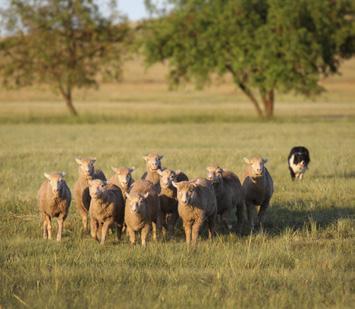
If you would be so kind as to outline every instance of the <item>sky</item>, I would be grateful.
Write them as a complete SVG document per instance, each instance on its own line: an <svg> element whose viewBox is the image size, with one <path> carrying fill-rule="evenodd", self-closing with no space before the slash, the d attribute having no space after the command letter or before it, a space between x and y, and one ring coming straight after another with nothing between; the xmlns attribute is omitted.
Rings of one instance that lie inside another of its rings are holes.
<svg viewBox="0 0 355 309"><path fill-rule="evenodd" d="M127 15L130 20L138 20L143 18L148 17L148 13L145 8L144 4L144 0L118 0L118 7L119 11ZM97 0L97 3L104 2L106 2L103 0Z"/></svg>
<svg viewBox="0 0 355 309"><path fill-rule="evenodd" d="M135 21L143 18L147 18L149 15L145 8L144 4L144 0L117 0L118 6L119 11L124 14L128 16L129 19ZM107 12L108 8L107 4L109 3L109 0L95 0L97 4L101 7L102 7L102 12ZM4 7L8 1L9 0L0 0L0 7Z"/></svg>

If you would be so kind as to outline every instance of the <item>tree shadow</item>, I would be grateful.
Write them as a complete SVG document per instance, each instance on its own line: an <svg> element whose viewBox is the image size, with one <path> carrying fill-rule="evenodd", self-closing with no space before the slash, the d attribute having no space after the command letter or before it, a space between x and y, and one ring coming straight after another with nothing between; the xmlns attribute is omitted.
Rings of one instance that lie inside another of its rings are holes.
<svg viewBox="0 0 355 309"><path fill-rule="evenodd" d="M355 209L350 207L334 207L307 209L292 209L295 204L299 205L303 208L309 206L304 200L298 200L296 201L292 201L292 204L288 203L283 204L279 203L273 204L268 210L264 225L265 232L271 235L279 235L290 229L295 231L303 229L306 223L311 221L317 224L318 228L324 229L338 221L339 219L346 218L355 218Z"/></svg>

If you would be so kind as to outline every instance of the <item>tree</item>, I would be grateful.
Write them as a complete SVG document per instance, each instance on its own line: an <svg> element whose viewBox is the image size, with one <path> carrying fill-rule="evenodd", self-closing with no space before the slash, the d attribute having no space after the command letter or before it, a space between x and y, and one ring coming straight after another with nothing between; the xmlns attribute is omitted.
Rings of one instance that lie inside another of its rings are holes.
<svg viewBox="0 0 355 309"><path fill-rule="evenodd" d="M342 59L351 58L355 49L355 33L354 18L355 6L352 0L231 0L171 0L164 3L171 9L160 10L163 14L143 25L142 46L143 53L148 64L167 61L169 65L170 84L176 85L184 81L193 81L200 86L204 86L214 74L222 75L230 74L235 84L252 102L259 116L273 117L276 92L292 92L308 96L315 95L324 90L319 83L321 77L337 73ZM145 0L148 8L154 10L154 1Z"/></svg>
<svg viewBox="0 0 355 309"><path fill-rule="evenodd" d="M2 15L7 34L0 42L0 74L3 84L12 87L20 87L38 83L47 84L59 91L71 113L76 116L78 113L73 104L73 91L77 88L98 86L99 79L107 78L116 80L120 78L122 59L125 49L125 44L130 36L129 26L122 17L115 20L114 16L104 17L100 12L97 5L91 0L12 0L9 7Z"/></svg>

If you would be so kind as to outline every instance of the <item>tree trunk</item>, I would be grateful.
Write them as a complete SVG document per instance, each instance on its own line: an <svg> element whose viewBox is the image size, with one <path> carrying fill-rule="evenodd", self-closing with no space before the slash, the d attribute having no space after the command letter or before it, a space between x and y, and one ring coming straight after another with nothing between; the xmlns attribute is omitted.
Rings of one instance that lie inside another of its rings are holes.
<svg viewBox="0 0 355 309"><path fill-rule="evenodd" d="M74 107L71 95L69 97L65 97L65 101L68 108L70 112L73 116L78 116L78 113L75 107Z"/></svg>
<svg viewBox="0 0 355 309"><path fill-rule="evenodd" d="M272 118L274 113L274 90L271 90L267 91L261 91L261 94L262 100L264 104L265 117L268 118Z"/></svg>
<svg viewBox="0 0 355 309"><path fill-rule="evenodd" d="M73 104L72 96L72 92L71 87L68 86L66 90L65 91L59 82L59 88L61 93L70 112L73 116L78 116L78 113L76 109Z"/></svg>

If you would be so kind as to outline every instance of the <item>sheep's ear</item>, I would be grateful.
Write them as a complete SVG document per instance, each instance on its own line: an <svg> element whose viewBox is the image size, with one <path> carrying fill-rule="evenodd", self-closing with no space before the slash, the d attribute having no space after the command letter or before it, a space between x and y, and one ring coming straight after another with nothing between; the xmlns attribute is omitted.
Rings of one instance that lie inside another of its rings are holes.
<svg viewBox="0 0 355 309"><path fill-rule="evenodd" d="M60 175L63 177L65 177L66 173L63 171L59 173L61 174Z"/></svg>
<svg viewBox="0 0 355 309"><path fill-rule="evenodd" d="M135 171L135 167L132 167L128 169L130 173L134 172Z"/></svg>
<svg viewBox="0 0 355 309"><path fill-rule="evenodd" d="M209 172L213 170L213 168L209 166L205 169Z"/></svg>
<svg viewBox="0 0 355 309"><path fill-rule="evenodd" d="M82 164L82 162L79 158L75 158L76 163L80 165Z"/></svg>
<svg viewBox="0 0 355 309"><path fill-rule="evenodd" d="M118 174L119 174L119 170L116 168L111 166L112 171Z"/></svg>
<svg viewBox="0 0 355 309"><path fill-rule="evenodd" d="M268 161L268 159L267 158L263 158L262 161L265 165Z"/></svg>
<svg viewBox="0 0 355 309"><path fill-rule="evenodd" d="M244 157L243 159L246 164L251 164L250 160L248 158Z"/></svg>
<svg viewBox="0 0 355 309"><path fill-rule="evenodd" d="M96 157L92 157L94 158L90 158L90 161L94 164L96 161Z"/></svg>
<svg viewBox="0 0 355 309"><path fill-rule="evenodd" d="M143 196L144 198L148 198L149 194L149 192L146 192Z"/></svg>
<svg viewBox="0 0 355 309"><path fill-rule="evenodd" d="M176 188L178 189L179 187L179 183L174 181L172 181L172 185Z"/></svg>
<svg viewBox="0 0 355 309"><path fill-rule="evenodd" d="M158 155L159 160L163 159L164 155Z"/></svg>
<svg viewBox="0 0 355 309"><path fill-rule="evenodd" d="M159 176L163 176L163 174L162 170L158 169L157 172L159 175Z"/></svg>
<svg viewBox="0 0 355 309"><path fill-rule="evenodd" d="M44 177L48 179L49 181L51 179L50 175L48 173L44 173Z"/></svg>
<svg viewBox="0 0 355 309"><path fill-rule="evenodd" d="M143 159L146 161L148 161L149 157L148 159L148 155L144 155L146 156L143 156Z"/></svg>
<svg viewBox="0 0 355 309"><path fill-rule="evenodd" d="M174 171L176 175L183 173L180 171L182 170L176 170Z"/></svg>

